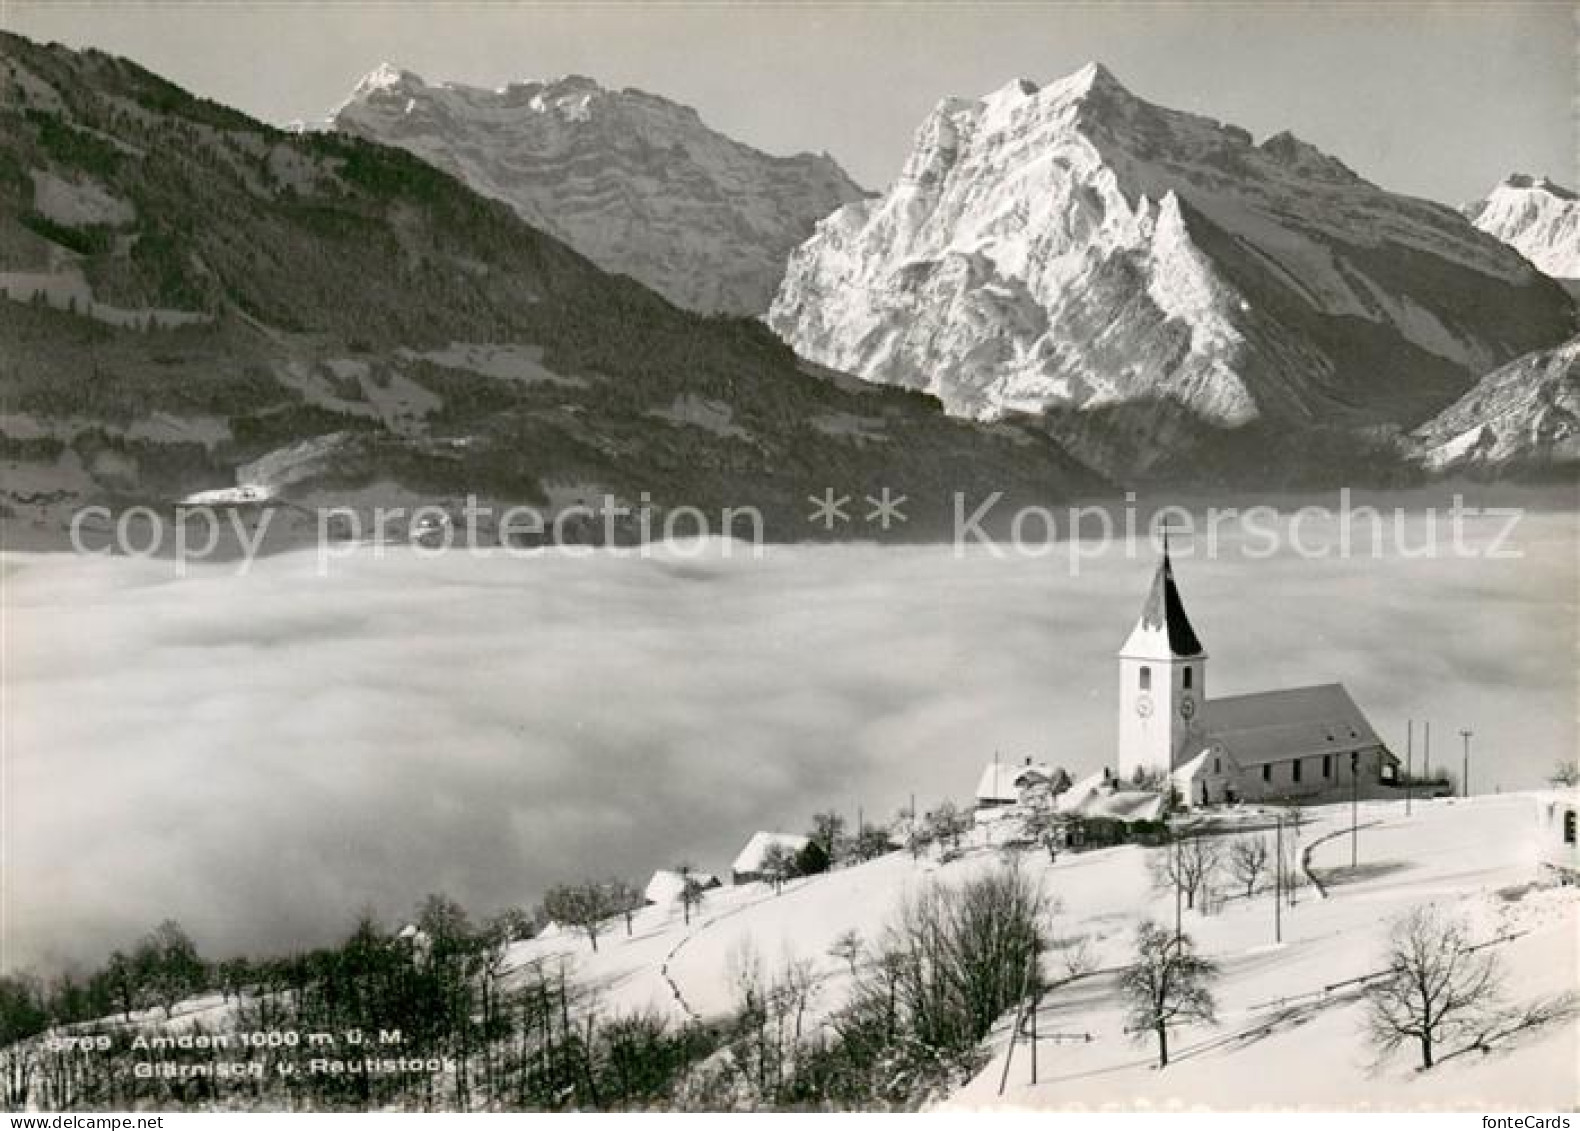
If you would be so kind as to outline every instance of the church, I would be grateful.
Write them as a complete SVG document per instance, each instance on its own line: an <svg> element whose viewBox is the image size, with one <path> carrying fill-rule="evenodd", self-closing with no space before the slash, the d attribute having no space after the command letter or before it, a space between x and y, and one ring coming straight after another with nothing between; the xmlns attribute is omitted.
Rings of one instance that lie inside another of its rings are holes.
<svg viewBox="0 0 1580 1131"><path fill-rule="evenodd" d="M1120 652L1118 767L1120 781L1171 782L1181 803L1192 806L1263 800L1318 800L1348 798L1353 790L1368 798L1391 792L1398 779L1398 764L1342 684L1334 683L1219 698L1208 697L1208 656L1187 615L1177 586L1165 541L1163 554L1139 617Z"/></svg>

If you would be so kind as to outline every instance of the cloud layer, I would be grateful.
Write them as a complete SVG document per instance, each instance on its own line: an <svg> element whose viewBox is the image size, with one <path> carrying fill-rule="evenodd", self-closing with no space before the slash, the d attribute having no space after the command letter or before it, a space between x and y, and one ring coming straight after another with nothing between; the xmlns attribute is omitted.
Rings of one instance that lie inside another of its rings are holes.
<svg viewBox="0 0 1580 1131"><path fill-rule="evenodd" d="M1104 763L1113 749L1117 650L1145 593L1153 562L1116 552L1072 578L1062 558L998 560L979 548L960 561L944 548L771 548L765 559L497 558L362 555L317 578L310 553L174 576L169 563L34 556L6 560L4 965L48 967L96 960L168 915L181 919L208 954L286 949L337 938L363 906L395 919L428 890L445 890L479 912L534 901L547 883L587 874L645 876L682 858L719 871L754 828L802 828L818 808L887 816L908 798L966 800L984 761L1035 754L1082 772ZM1212 694L1341 679L1401 752L1405 717L1433 718L1436 761L1459 767L1458 728L1475 727L1477 787L1527 788L1574 748L1575 519L1530 515L1517 532L1521 560L1247 560L1234 554L1176 563L1184 597L1209 652Z"/></svg>

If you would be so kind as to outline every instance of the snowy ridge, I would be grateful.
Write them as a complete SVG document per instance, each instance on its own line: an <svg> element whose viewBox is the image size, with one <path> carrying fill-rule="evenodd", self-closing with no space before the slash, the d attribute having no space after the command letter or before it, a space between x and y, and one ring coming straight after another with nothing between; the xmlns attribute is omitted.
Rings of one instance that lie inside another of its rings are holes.
<svg viewBox="0 0 1580 1131"><path fill-rule="evenodd" d="M1127 451L1087 452L1104 471L1127 475L1167 452L1164 423L1179 407L1214 427L1232 428L1264 418L1348 423L1413 422L1498 363L1572 333L1573 304L1526 263L1446 206L1389 194L1287 132L1258 144L1240 128L1151 105L1133 95L1099 64L1042 87L1020 79L979 99L945 98L920 126L905 167L883 198L850 204L824 221L795 254L768 316L771 326L804 357L879 382L925 389L958 414L991 419L1009 412L1157 403ZM1377 357L1357 356L1355 325Z"/></svg>
<svg viewBox="0 0 1580 1131"><path fill-rule="evenodd" d="M1148 872L1157 850L1134 845L1062 854L1052 863L1040 850L1017 853L1019 868L1060 904L1048 925L1058 944L1041 961L1051 984L1039 1005L1040 1074L1033 1085L1024 1041L1004 1072L1011 1018L1005 1015L984 1043L985 1062L972 1078L931 1105L945 1108L1254 1110L1259 1108L1567 1110L1575 1105L1578 1026L1573 1015L1473 1056L1447 1056L1422 1073L1408 1050L1373 1063L1358 983L1382 965L1391 921L1428 903L1466 921L1476 944L1494 948L1513 1000L1573 991L1580 888L1541 885L1540 796L1514 793L1415 803L1408 817L1400 801L1360 803L1359 869L1349 873L1349 806L1312 806L1293 835L1310 871L1328 880L1325 893L1304 886L1283 912L1280 943L1273 940L1272 891L1265 887L1248 898L1237 883L1220 883L1201 905L1180 912L1183 930L1218 967L1216 1024L1179 1024L1172 1038L1177 1056L1160 1072L1150 1045L1130 1031L1118 975L1132 959L1133 931L1139 922L1172 923L1175 899ZM814 986L803 1019L806 1033L834 1037L829 1019L849 1000L856 974L831 951L845 932L878 941L904 901L933 884L954 886L1001 866L1012 822L978 826L951 860L898 852L775 888L761 881L711 890L690 914L669 900L636 911L629 933L612 921L597 950L576 931L553 927L508 949L499 980L504 992L529 984L535 969L563 967L574 984L601 988L591 1006L608 1016L648 1011L675 1023L727 1019L740 1006L731 961L749 952L774 965L805 960ZM156 1008L101 1020L106 1032L225 1032L239 1025L239 1004L213 994L176 1004L168 1019ZM1239 831L1266 837L1270 813L1243 807L1223 813L1225 840ZM1067 980L1062 948L1078 941L1087 949L1087 971Z"/></svg>
<svg viewBox="0 0 1580 1131"><path fill-rule="evenodd" d="M1500 470L1519 468L1529 470L1580 463L1580 337L1552 349L1527 354L1488 374L1460 399L1415 431L1412 438L1417 444L1419 461L1435 472L1470 468Z"/></svg>
<svg viewBox="0 0 1580 1131"><path fill-rule="evenodd" d="M458 84L431 85L415 74L385 63L363 78L330 118L335 128L406 149L461 179L476 191L509 204L528 222L566 241L602 268L634 277L679 305L706 313L762 314L776 290L789 252L810 234L817 219L864 194L827 155L769 156L710 129L691 108L636 90L611 91L586 76L571 75L549 82L514 83L492 91Z"/></svg>
<svg viewBox="0 0 1580 1131"><path fill-rule="evenodd" d="M1580 279L1580 197L1546 178L1514 173L1493 189L1485 199L1466 206L1465 214L1479 228L1513 247L1549 276L1562 279Z"/></svg>

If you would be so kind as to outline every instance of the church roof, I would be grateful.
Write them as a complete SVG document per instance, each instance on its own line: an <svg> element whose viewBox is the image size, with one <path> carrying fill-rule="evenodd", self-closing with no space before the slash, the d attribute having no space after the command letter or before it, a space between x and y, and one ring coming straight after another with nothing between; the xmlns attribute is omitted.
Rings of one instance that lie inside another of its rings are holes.
<svg viewBox="0 0 1580 1131"><path fill-rule="evenodd" d="M1211 699L1204 704L1199 718L1200 729L1209 739L1225 748L1242 768L1304 756L1346 753L1382 744L1368 720L1342 685L1337 683Z"/></svg>
<svg viewBox="0 0 1580 1131"><path fill-rule="evenodd" d="M1153 656L1165 647L1168 656L1186 658L1199 656L1205 651L1186 614L1173 574L1169 556L1166 547L1138 621L1123 651L1126 655Z"/></svg>

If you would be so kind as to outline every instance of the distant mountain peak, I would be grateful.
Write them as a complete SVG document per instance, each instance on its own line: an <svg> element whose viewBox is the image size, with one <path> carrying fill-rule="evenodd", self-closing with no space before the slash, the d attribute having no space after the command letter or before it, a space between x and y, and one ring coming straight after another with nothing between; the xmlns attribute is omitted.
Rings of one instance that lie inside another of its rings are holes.
<svg viewBox="0 0 1580 1131"><path fill-rule="evenodd" d="M353 98L401 86L426 86L422 77L414 72L402 68L388 61L384 61L363 76L353 88Z"/></svg>
<svg viewBox="0 0 1580 1131"><path fill-rule="evenodd" d="M826 214L865 195L827 155L770 156L709 128L692 107L636 89L613 90L587 75L570 74L546 81L518 81L493 90L459 84L427 85L409 72L380 68L332 115L335 128L405 149L463 180L481 194L509 203L525 220L560 237L605 270L629 275L681 306L707 313L757 315L766 311L790 253Z"/></svg>
<svg viewBox="0 0 1580 1131"><path fill-rule="evenodd" d="M1575 192L1561 185L1544 175L1534 175L1516 172L1505 177L1498 187L1519 190L1531 190L1546 193L1565 200L1574 200L1578 198Z"/></svg>
<svg viewBox="0 0 1580 1131"><path fill-rule="evenodd" d="M1245 427L1364 428L1415 424L1493 366L1572 333L1574 310L1564 292L1442 205L1388 193L1286 130L1257 143L1244 128L1154 104L1131 93L1103 66L1094 62L1041 88L1016 80L983 97L944 99L920 125L902 171L885 198L846 206L794 254L768 321L799 352L822 365L937 395L953 413L987 419L1022 413L1046 414L1057 435L1091 465L1118 479L1183 465L1194 447Z"/></svg>
<svg viewBox="0 0 1580 1131"><path fill-rule="evenodd" d="M984 97L983 101L1019 101L1037 95L1040 89L1037 83L1027 78L1017 78L1010 81L997 90L992 92Z"/></svg>
<svg viewBox="0 0 1580 1131"><path fill-rule="evenodd" d="M1547 275L1559 279L1580 280L1580 196L1546 177L1513 172L1503 179L1485 198L1465 206L1463 212L1477 227L1511 246Z"/></svg>
<svg viewBox="0 0 1580 1131"><path fill-rule="evenodd" d="M1104 90L1130 93L1107 66L1093 59L1063 80L1073 88L1087 91Z"/></svg>

